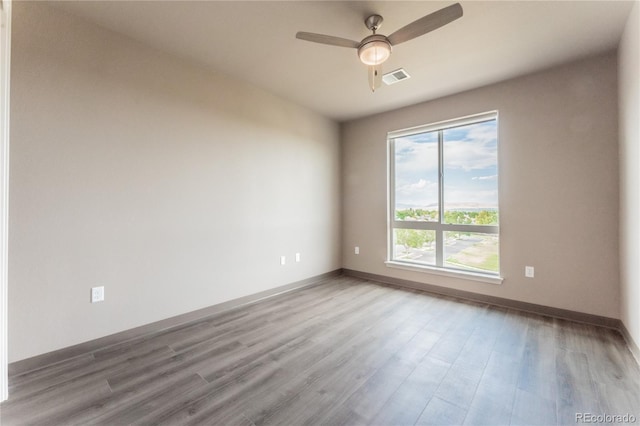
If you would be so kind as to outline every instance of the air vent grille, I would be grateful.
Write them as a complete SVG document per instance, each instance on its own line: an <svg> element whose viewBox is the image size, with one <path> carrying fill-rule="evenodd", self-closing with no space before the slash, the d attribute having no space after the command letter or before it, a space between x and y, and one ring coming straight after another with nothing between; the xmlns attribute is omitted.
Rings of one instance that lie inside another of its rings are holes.
<svg viewBox="0 0 640 426"><path fill-rule="evenodd" d="M382 79L385 84L390 85L410 78L410 75L402 68L401 68L383 75Z"/></svg>

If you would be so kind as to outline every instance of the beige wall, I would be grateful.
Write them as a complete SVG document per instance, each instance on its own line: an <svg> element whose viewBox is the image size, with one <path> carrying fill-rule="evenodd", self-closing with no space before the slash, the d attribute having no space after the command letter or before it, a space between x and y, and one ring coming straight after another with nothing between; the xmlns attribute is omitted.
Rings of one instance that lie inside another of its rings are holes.
<svg viewBox="0 0 640 426"><path fill-rule="evenodd" d="M619 49L619 88L620 122L620 236L621 270L621 319L637 345L640 345L640 226L638 222L640 207L640 113L639 105L640 89L638 69L640 71L640 5L636 2L628 20Z"/></svg>
<svg viewBox="0 0 640 426"><path fill-rule="evenodd" d="M9 286L9 358L11 362L334 270L340 267L340 157L338 124L265 92L162 53L38 3L15 2L13 18L11 180ZM105 285L106 302L89 304L90 286ZM302 263L292 262L295 252L302 253ZM280 255L287 255L287 266L279 266Z"/></svg>
<svg viewBox="0 0 640 426"><path fill-rule="evenodd" d="M343 266L349 269L609 317L619 318L618 227L617 79L615 52L554 69L414 106L346 123L342 127L343 147ZM387 239L387 175L386 132L482 112L499 109L499 157L502 285L473 282L386 267ZM534 265L536 276L532 280L524 277L524 265ZM360 246L360 255L354 255L353 246Z"/></svg>

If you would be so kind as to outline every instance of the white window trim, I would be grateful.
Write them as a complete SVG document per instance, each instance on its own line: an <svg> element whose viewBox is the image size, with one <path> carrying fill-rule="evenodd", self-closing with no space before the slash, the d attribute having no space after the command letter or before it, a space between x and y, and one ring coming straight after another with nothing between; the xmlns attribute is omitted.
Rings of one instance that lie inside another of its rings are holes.
<svg viewBox="0 0 640 426"><path fill-rule="evenodd" d="M423 133L435 130L443 130L448 128L464 126L465 125L483 121L487 121L498 118L498 111L491 111L482 113L471 115L454 119L446 120L434 123L388 132L387 139L399 138L400 137L407 136L419 133Z"/></svg>
<svg viewBox="0 0 640 426"><path fill-rule="evenodd" d="M8 399L8 295L7 269L8 265L8 210L9 178L9 104L10 71L11 23L11 0L0 0L0 142L0 312L0 370L0 402Z"/></svg>
<svg viewBox="0 0 640 426"><path fill-rule="evenodd" d="M407 262L402 262L389 260L385 262L385 265L390 268L400 269L454 278L497 285L503 284L504 279L502 276L488 275L467 271L447 269L422 264Z"/></svg>
<svg viewBox="0 0 640 426"><path fill-rule="evenodd" d="M453 231L477 233L490 233L499 234L499 225L494 226L480 225L451 225L433 222L395 221L395 192L393 188L395 183L395 161L393 149L394 144L389 142L396 138L438 130L442 130L490 120L498 120L498 111L491 111L482 113L399 130L392 131L387 133L388 149L388 168L387 172L388 200L387 260L385 263L387 267L402 269L492 284L502 284L504 278L499 274L487 274L471 271L467 271L407 261L393 260L393 230L398 228L431 230L440 231ZM443 197L442 189L440 185L440 201ZM439 171L441 174L443 165L439 164ZM441 246L437 251L442 252ZM442 256L441 252L436 256ZM442 159L440 155L440 164Z"/></svg>

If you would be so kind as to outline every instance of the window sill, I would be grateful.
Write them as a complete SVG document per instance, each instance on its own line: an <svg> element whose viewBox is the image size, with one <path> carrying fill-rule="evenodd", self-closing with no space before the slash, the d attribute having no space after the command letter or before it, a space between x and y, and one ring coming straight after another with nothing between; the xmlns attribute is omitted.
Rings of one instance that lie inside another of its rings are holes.
<svg viewBox="0 0 640 426"><path fill-rule="evenodd" d="M504 279L502 277L470 272L447 270L440 268L402 262L392 261L386 261L385 263L387 267L407 270L455 278L498 285L502 284Z"/></svg>

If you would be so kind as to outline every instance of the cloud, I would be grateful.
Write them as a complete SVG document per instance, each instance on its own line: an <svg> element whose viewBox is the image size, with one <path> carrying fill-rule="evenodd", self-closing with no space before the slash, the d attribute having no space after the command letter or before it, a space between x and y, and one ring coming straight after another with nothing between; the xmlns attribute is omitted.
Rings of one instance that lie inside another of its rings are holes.
<svg viewBox="0 0 640 426"><path fill-rule="evenodd" d="M417 169L422 171L434 169L438 168L438 149L437 140L429 142L416 142L412 136L407 138L399 138L395 140L395 160L397 165L404 170L410 170Z"/></svg>
<svg viewBox="0 0 640 426"><path fill-rule="evenodd" d="M486 143L495 143L496 139L497 131L495 122L487 122L489 123L484 123L473 125L470 129L467 135L467 139L472 140L479 142Z"/></svg>
<svg viewBox="0 0 640 426"><path fill-rule="evenodd" d="M446 168L461 169L465 171L478 170L486 169L497 166L497 131L495 122L488 122L446 130L444 132L444 160Z"/></svg>
<svg viewBox="0 0 640 426"><path fill-rule="evenodd" d="M444 130L444 155L445 199L448 203L481 206L497 206L497 139L495 122L489 122L454 128ZM410 205L415 207L437 205L438 201L438 151L437 132L430 132L395 139L395 169L396 203Z"/></svg>
<svg viewBox="0 0 640 426"><path fill-rule="evenodd" d="M472 177L472 180L495 180L497 179L497 175L491 175L489 176L476 176Z"/></svg>
<svg viewBox="0 0 640 426"><path fill-rule="evenodd" d="M497 165L497 149L494 143L486 142L482 143L463 141L445 141L444 148L444 158L445 168L454 168L466 171L488 169Z"/></svg>
<svg viewBox="0 0 640 426"><path fill-rule="evenodd" d="M407 195L418 193L425 192L425 190L432 190L437 189L437 183L435 182L428 181L424 179L419 179L417 182L405 184L397 187L397 192Z"/></svg>
<svg viewBox="0 0 640 426"><path fill-rule="evenodd" d="M421 189L423 188L427 185L427 181L423 179L420 179L417 183L411 184L410 183L410 188L413 189Z"/></svg>
<svg viewBox="0 0 640 426"><path fill-rule="evenodd" d="M498 193L497 189L489 190L469 190L458 188L445 192L445 208L459 208L464 206L478 208L498 208Z"/></svg>
<svg viewBox="0 0 640 426"><path fill-rule="evenodd" d="M397 205L406 205L414 207L423 207L435 204L437 204L438 196L438 186L437 182L433 182L426 179L420 179L417 181L405 183L399 182L396 183L396 195L395 197Z"/></svg>

